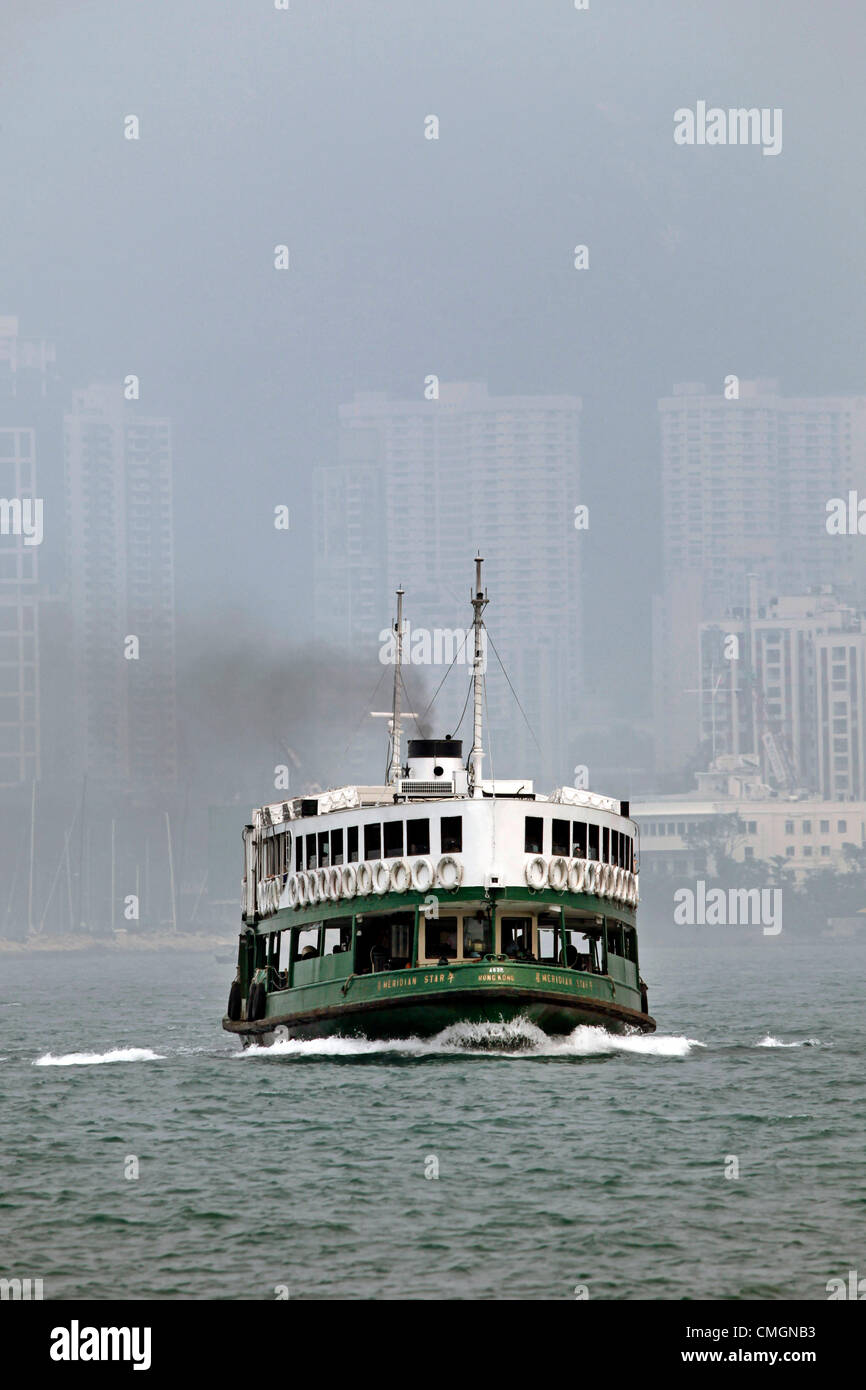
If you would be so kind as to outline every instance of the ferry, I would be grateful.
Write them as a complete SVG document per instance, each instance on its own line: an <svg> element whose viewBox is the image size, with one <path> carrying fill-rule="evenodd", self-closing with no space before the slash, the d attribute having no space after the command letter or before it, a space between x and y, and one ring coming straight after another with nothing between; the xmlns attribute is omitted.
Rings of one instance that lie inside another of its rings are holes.
<svg viewBox="0 0 866 1390"><path fill-rule="evenodd" d="M349 785L260 806L243 830L242 924L236 970L222 1027L248 1045L268 1045L279 1038L315 1039L336 1035L384 1039L432 1036L458 1022L507 1023L523 1018L549 1034L568 1034L580 1025L596 1025L618 1033L655 1031L639 966L637 929L639 834L627 802L568 785L542 795L529 779L486 779L483 766L484 610L488 602L478 558L472 595L473 739L466 761L458 737L409 738L405 765L402 750L403 591L398 591L387 784L380 786Z"/></svg>

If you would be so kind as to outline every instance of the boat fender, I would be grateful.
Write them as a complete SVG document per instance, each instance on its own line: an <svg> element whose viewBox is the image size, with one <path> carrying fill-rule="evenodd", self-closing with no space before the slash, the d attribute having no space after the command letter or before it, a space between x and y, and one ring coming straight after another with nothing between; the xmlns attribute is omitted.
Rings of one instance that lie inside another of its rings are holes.
<svg viewBox="0 0 866 1390"><path fill-rule="evenodd" d="M558 856L551 860L548 872L549 885L555 891L560 892L565 891L568 885L568 865L565 858Z"/></svg>
<svg viewBox="0 0 866 1390"><path fill-rule="evenodd" d="M582 892L584 888L586 869L586 861L582 859L574 859L569 867L568 880L569 890L573 893L577 893Z"/></svg>
<svg viewBox="0 0 866 1390"><path fill-rule="evenodd" d="M418 858L412 866L412 885L416 892L426 893L432 887L434 879L434 868L428 859Z"/></svg>
<svg viewBox="0 0 866 1390"><path fill-rule="evenodd" d="M463 866L453 855L444 855L439 861L437 867L437 885L448 891L454 891L460 886L463 876Z"/></svg>
<svg viewBox="0 0 866 1390"><path fill-rule="evenodd" d="M329 895L332 900L337 901L340 899L342 892L342 873L340 867L334 866L328 871L329 887Z"/></svg>
<svg viewBox="0 0 866 1390"><path fill-rule="evenodd" d="M390 875L390 885L393 891L400 893L406 892L411 884L411 872L409 866L405 860L399 859L394 862L391 868Z"/></svg>
<svg viewBox="0 0 866 1390"><path fill-rule="evenodd" d="M235 980L231 986L228 1000L227 1011L227 1015L230 1021L239 1021L241 1013L241 989L239 981Z"/></svg>
<svg viewBox="0 0 866 1390"><path fill-rule="evenodd" d="M354 896L357 890L357 873L354 865L348 864L343 867L341 872L342 888L342 895L349 898Z"/></svg>
<svg viewBox="0 0 866 1390"><path fill-rule="evenodd" d="M548 872L547 861L541 856L535 856L526 865L525 874L527 885L532 889L538 890L546 886L548 878Z"/></svg>
<svg viewBox="0 0 866 1390"><path fill-rule="evenodd" d="M357 892L359 896L368 896L372 890L372 871L369 863L363 862L358 865L356 881L357 885Z"/></svg>
<svg viewBox="0 0 866 1390"><path fill-rule="evenodd" d="M375 863L372 870L372 885L374 893L380 896L384 895L388 891L391 881L391 875L389 866L384 861L380 860Z"/></svg>

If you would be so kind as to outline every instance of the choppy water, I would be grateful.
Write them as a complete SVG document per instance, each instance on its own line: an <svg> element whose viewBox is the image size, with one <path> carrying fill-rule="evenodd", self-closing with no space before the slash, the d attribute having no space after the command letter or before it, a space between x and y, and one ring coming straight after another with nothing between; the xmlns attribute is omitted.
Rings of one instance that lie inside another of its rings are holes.
<svg viewBox="0 0 866 1390"><path fill-rule="evenodd" d="M231 972L208 956L125 954L0 959L0 1276L44 1278L46 1297L271 1298L284 1285L290 1297L571 1298L580 1283L596 1298L826 1298L826 1280L866 1266L866 1183L863 1176L866 943L732 938L717 945L694 931L676 948L642 943L642 964L659 1033L622 1039L585 1027L566 1039L547 1039L529 1025L496 1029L462 1025L426 1042L287 1042L245 1054L219 1027ZM725 1179L728 1155L738 1158L740 1178ZM139 1178L127 1179L130 1155L138 1160Z"/></svg>

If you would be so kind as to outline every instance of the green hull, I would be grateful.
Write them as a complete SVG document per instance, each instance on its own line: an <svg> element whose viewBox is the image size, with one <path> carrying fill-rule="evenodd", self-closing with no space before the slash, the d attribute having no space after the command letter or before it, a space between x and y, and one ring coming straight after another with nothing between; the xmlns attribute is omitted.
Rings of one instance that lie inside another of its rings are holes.
<svg viewBox="0 0 866 1390"><path fill-rule="evenodd" d="M640 992L604 976L556 966L517 962L498 963L474 962L382 972L269 994L266 1016L256 1022L223 1020L224 1029L238 1034L244 1042L266 1044L278 1037L313 1039L337 1035L376 1038L430 1037L457 1023L511 1022L521 1017L548 1034L567 1034L580 1025L602 1026L611 1031L655 1031L655 1021L641 1009Z"/></svg>

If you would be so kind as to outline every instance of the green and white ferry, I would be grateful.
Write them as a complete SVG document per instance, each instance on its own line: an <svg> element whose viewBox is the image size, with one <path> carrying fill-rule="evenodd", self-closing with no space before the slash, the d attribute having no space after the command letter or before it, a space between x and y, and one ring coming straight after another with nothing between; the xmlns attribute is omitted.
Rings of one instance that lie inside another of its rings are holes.
<svg viewBox="0 0 866 1390"><path fill-rule="evenodd" d="M487 603L478 559L473 597L473 743L465 764L458 738L410 739L403 765L401 720L402 592L397 595L394 686L387 785L346 786L259 807L243 831L244 863L242 918L237 968L222 1026L248 1044L268 1044L280 1037L307 1039L333 1035L396 1038L432 1036L454 1023L527 1020L549 1034L567 1034L580 1024L599 1025L616 1032L655 1030L639 965L636 919L639 863L638 829L624 801L567 786L542 796L529 780L486 779L483 772L483 611Z"/></svg>

